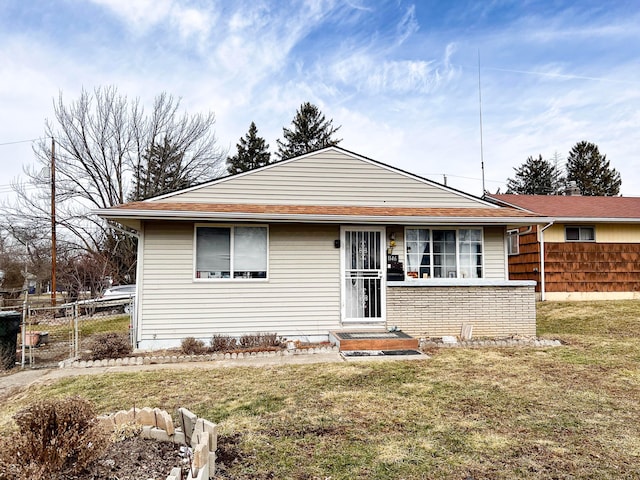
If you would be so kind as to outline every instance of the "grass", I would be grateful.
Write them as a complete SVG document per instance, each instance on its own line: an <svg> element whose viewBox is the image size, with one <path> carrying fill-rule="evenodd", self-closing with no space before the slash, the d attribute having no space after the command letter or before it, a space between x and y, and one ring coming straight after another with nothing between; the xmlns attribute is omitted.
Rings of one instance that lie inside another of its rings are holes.
<svg viewBox="0 0 640 480"><path fill-rule="evenodd" d="M201 370L155 371L66 378L51 385L39 386L11 397L0 408L0 415L5 419L32 399L81 395L94 402L98 411L107 412L144 405L172 410L181 405L221 425L218 456L223 478L347 479L511 479L515 478L600 479L640 478L640 301L576 303L546 303L538 306L539 335L564 341L563 348L441 349L426 361L362 362L335 364Z"/></svg>

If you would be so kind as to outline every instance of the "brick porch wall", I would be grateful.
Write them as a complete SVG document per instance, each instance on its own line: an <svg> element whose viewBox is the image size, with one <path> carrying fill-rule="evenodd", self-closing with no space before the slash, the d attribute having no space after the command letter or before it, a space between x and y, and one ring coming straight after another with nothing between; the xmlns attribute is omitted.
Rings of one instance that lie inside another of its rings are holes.
<svg viewBox="0 0 640 480"><path fill-rule="evenodd" d="M408 334L425 337L437 337L445 335L460 336L462 323L473 325L473 337L483 336L536 335L536 311L534 286L428 286L423 284L418 286L389 286L386 291L387 299L387 327L396 326Z"/></svg>

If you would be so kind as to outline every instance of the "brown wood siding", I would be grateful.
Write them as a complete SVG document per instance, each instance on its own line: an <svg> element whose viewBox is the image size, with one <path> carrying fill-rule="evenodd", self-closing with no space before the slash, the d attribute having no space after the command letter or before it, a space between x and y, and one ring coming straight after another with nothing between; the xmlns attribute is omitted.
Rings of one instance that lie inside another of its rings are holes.
<svg viewBox="0 0 640 480"><path fill-rule="evenodd" d="M509 269L509 280L532 280L537 282L536 287L536 291L540 291L540 247L537 236L537 226L533 226L531 232L519 235L519 255L511 255L508 257ZM527 231L529 227L520 227L521 232Z"/></svg>
<svg viewBox="0 0 640 480"><path fill-rule="evenodd" d="M602 243L580 242L567 242L565 243L545 243L545 255L546 291L551 292L636 292L640 291L640 245L631 243Z"/></svg>

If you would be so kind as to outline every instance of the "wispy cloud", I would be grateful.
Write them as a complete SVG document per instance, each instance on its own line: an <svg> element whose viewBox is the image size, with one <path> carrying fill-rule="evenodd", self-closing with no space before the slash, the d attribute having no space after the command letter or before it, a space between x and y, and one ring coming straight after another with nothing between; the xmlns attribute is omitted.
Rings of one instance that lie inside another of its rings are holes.
<svg viewBox="0 0 640 480"><path fill-rule="evenodd" d="M396 41L396 45L400 45L406 41L410 36L419 30L419 24L416 18L415 11L415 5L411 5L406 12L396 27L396 33L397 37Z"/></svg>
<svg viewBox="0 0 640 480"><path fill-rule="evenodd" d="M465 180L461 177L479 178L479 132L477 51L481 48L484 144L488 179L505 178L529 155L551 156L555 150L565 155L577 140L595 141L623 176L623 193L640 195L640 145L637 133L640 129L640 54L634 46L640 41L640 12L625 3L586 0L576 7L546 0L523 4L498 0L487 2L417 2L409 0L238 0L234 2L201 0L53 0L44 10L27 8L22 0L0 1L0 102L3 106L0 130L12 140L37 137L42 131L44 117L51 117L51 100L61 90L71 101L81 89L115 83L123 94L147 101L163 90L183 98L183 107L191 112L213 110L218 118L216 129L221 144L232 148L253 119L272 148L302 101L314 101L341 129L344 147L417 173L448 173L452 186L479 194L479 180ZM30 154L4 165L2 175L15 176L9 169L31 160Z"/></svg>

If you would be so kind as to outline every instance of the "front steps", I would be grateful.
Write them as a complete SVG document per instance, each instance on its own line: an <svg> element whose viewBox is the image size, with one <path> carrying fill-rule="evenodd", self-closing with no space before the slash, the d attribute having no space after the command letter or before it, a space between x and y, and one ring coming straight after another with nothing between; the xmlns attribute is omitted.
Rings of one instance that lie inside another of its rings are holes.
<svg viewBox="0 0 640 480"><path fill-rule="evenodd" d="M333 331L329 333L330 341L336 344L341 352L366 351L380 351L384 352L405 351L417 350L419 346L419 340L410 336L404 332L396 331L390 332L382 330L368 331L346 330L344 331Z"/></svg>

